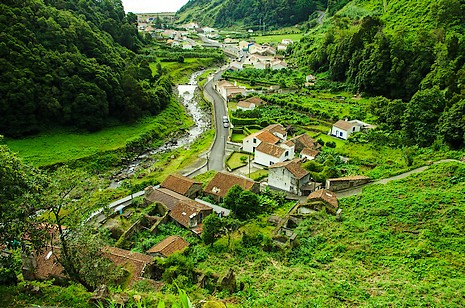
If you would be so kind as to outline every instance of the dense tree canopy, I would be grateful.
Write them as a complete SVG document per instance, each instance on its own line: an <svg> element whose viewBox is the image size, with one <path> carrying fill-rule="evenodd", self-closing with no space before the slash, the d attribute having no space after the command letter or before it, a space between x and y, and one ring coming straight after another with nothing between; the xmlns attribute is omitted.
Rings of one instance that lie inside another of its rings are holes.
<svg viewBox="0 0 465 308"><path fill-rule="evenodd" d="M121 120L133 120L145 114L155 114L169 102L171 84L161 72L153 77L147 63L129 49L136 51L140 43L133 15L125 15L120 0L95 1L91 0L72 1L48 0L11 1L0 3L0 26L3 30L0 36L0 132L9 136L20 136L36 132L45 127L63 125L93 130L101 129L111 117Z"/></svg>

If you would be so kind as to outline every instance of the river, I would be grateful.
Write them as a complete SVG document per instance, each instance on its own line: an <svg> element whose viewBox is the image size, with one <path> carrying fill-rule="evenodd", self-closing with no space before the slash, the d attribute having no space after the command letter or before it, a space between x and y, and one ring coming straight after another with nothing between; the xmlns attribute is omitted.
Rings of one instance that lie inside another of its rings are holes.
<svg viewBox="0 0 465 308"><path fill-rule="evenodd" d="M143 163L154 161L154 155L160 153L165 153L181 147L185 147L189 145L193 142L204 132L210 127L210 115L206 114L200 107L195 98L195 92L197 88L197 77L205 71L199 71L192 74L187 85L178 85L177 89L180 100L185 107L186 111L193 120L195 124L187 131L181 135L178 134L174 137L172 137L161 146L155 149L150 149L134 158L130 163L117 174L112 177L112 181L110 187L115 188L120 187L120 181L135 174Z"/></svg>

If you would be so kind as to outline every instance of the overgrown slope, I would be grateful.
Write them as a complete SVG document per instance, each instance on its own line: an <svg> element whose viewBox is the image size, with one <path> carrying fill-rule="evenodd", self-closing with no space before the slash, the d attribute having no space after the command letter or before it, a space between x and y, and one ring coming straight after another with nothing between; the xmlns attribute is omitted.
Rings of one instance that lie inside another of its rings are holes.
<svg viewBox="0 0 465 308"><path fill-rule="evenodd" d="M243 25L255 29L270 28L296 24L307 20L310 15L317 10L324 10L328 2L324 0L233 0L219 1L197 0L191 0L177 12L181 22L190 21L196 21L206 25L221 27L229 27L235 25Z"/></svg>
<svg viewBox="0 0 465 308"><path fill-rule="evenodd" d="M397 104L397 111L386 104L381 104L378 114L383 114L387 122L381 120L379 124L386 124L397 130L404 129L402 140L408 144L430 145L438 138L457 148L464 145L465 121L464 105L465 91L465 18L462 13L465 9L465 1L454 0L430 1L409 1L403 0L385 1L357 0L351 2L333 16L321 27L315 29L297 45L293 49L294 62L307 67L313 72L327 72L330 80L343 83L352 91L371 96L382 96L392 99L400 99L407 104ZM395 123L389 123L389 118L400 120ZM422 136L428 131L429 136ZM418 110L430 111L423 113Z"/></svg>
<svg viewBox="0 0 465 308"><path fill-rule="evenodd" d="M93 131L104 127L110 119L129 121L146 114L157 114L169 101L171 83L159 72L153 76L148 64L135 54L141 44L137 32L135 14L125 15L120 0L87 1L35 0L22 1L8 0L0 3L0 68L0 134L11 136L21 136L37 132L46 127L61 125L82 128Z"/></svg>
<svg viewBox="0 0 465 308"><path fill-rule="evenodd" d="M344 307L419 306L460 307L465 304L465 274L463 268L465 261L465 237L462 231L465 227L465 163L444 163L432 166L428 170L399 181L366 187L361 195L340 200L340 205L343 209L343 222L337 222L333 216L317 213L301 223L297 229L299 244L285 255L281 252L269 252L269 245L266 239L261 240L257 233L264 233L266 223L258 222L255 235L250 230L241 230L248 234L248 241L235 242L233 252L227 252L226 241L220 241L203 253L197 249L193 256L204 256L205 260L200 266L214 272L226 272L229 267L233 268L246 287L236 295L241 302L241 307Z"/></svg>

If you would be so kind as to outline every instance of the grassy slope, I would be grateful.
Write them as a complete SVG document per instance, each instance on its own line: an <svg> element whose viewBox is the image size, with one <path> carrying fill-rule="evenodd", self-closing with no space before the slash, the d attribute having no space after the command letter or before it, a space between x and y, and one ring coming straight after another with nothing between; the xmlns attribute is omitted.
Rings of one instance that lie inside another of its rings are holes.
<svg viewBox="0 0 465 308"><path fill-rule="evenodd" d="M92 133L65 131L55 131L28 138L6 141L7 145L22 158L25 162L30 163L35 166L43 166L87 157L101 152L115 150L124 147L128 141L139 135L154 129L158 129L163 136L179 128L176 121L172 121L173 118L182 120L185 124L191 122L187 117L182 106L173 100L169 106L161 113L157 116L144 119L132 125L121 125L106 129L96 133Z"/></svg>
<svg viewBox="0 0 465 308"><path fill-rule="evenodd" d="M294 42L298 41L303 37L303 33L295 33L291 34L278 34L274 35L254 36L252 39L256 42L260 44L267 43L281 43L283 39L290 39L294 41Z"/></svg>
<svg viewBox="0 0 465 308"><path fill-rule="evenodd" d="M246 290L238 293L236 300L240 300L243 307L301 307L386 306L438 306L459 307L465 305L465 277L463 269L465 262L465 237L462 231L465 227L465 164L449 163L434 166L423 173L390 184L367 187L362 195L341 200L340 205L344 210L342 223L336 221L333 217L320 213L304 221L298 228L300 245L285 256L282 252L266 253L255 247L236 250L234 255L226 252L224 239L217 242L209 252L209 257L198 266L221 273L231 267L238 273L239 279L246 283ZM255 225L267 226L262 221ZM269 234L269 228L260 230Z"/></svg>

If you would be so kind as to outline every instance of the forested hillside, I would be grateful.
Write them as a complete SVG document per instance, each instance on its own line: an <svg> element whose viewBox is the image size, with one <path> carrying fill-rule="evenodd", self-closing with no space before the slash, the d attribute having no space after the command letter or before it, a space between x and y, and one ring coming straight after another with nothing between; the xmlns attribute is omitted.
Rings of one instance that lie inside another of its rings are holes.
<svg viewBox="0 0 465 308"><path fill-rule="evenodd" d="M239 1L235 0L218 1L202 0L191 0L177 12L182 21L196 21L206 25L221 27L228 27L234 25L243 25L257 29L264 26L268 28L279 26L293 25L307 20L312 13L318 10L326 10L327 0L243 0ZM338 2L347 2L345 1L335 1Z"/></svg>
<svg viewBox="0 0 465 308"><path fill-rule="evenodd" d="M86 129L91 131L100 129L113 119L120 121L129 121L146 114L156 114L170 101L171 83L160 71L153 76L148 63L135 53L141 45L136 26L137 20L134 14L125 14L120 0L88 0L84 1L42 0L29 0L25 1L7 0L0 3L0 68L0 134L14 137L35 133L45 128L61 125Z"/></svg>
<svg viewBox="0 0 465 308"><path fill-rule="evenodd" d="M465 129L465 36L465 0L419 1L380 1L356 0L351 2L329 19L327 23L304 38L293 50L294 62L304 66L315 72L327 72L330 80L343 83L349 90L372 96L384 96L392 101L380 99L372 107L372 112L377 115L386 132L402 133L395 137L403 143L427 146L439 139L455 147L463 146Z"/></svg>

